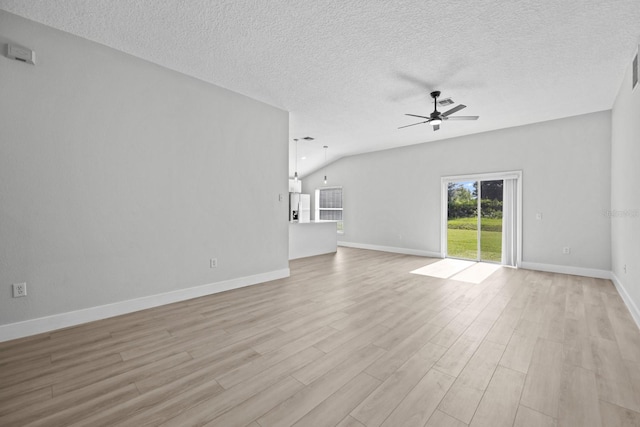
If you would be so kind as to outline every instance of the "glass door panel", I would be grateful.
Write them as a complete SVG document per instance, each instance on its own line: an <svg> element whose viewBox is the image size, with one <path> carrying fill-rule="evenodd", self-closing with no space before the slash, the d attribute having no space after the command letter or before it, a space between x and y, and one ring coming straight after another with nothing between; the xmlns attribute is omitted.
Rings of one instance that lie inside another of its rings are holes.
<svg viewBox="0 0 640 427"><path fill-rule="evenodd" d="M448 183L448 203L447 226L447 257L478 260L478 190L477 181L465 181L463 182L452 182Z"/></svg>
<svg viewBox="0 0 640 427"><path fill-rule="evenodd" d="M494 180L492 181L480 181L480 256L480 261L502 262L502 224L503 202L503 180Z"/></svg>

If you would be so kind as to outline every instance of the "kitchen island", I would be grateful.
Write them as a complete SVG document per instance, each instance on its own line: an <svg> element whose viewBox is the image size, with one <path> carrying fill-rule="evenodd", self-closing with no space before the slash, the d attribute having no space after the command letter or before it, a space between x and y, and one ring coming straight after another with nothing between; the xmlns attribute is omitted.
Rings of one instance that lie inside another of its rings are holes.
<svg viewBox="0 0 640 427"><path fill-rule="evenodd" d="M337 223L324 221L317 222L313 221L309 222L289 222L289 260L330 253L335 253L337 250Z"/></svg>

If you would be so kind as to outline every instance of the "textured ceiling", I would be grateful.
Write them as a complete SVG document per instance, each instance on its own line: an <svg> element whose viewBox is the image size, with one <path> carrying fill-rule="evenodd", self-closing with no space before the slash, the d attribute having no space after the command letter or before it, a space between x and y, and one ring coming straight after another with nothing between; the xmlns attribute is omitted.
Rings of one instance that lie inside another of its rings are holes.
<svg viewBox="0 0 640 427"><path fill-rule="evenodd" d="M640 38L640 0L437 1L426 0L261 0L139 0L123 1L109 0L0 0L0 8L218 85L290 111L290 137L314 136L316 141L299 143L298 171L303 176L324 164L323 144L329 146L327 153L329 162L343 156L610 109ZM426 115L433 109L427 92L435 89L469 107L457 114L481 116L478 121L445 122L437 133L426 124L398 130L397 127L415 122L403 113ZM294 171L293 143L290 145L290 176Z"/></svg>

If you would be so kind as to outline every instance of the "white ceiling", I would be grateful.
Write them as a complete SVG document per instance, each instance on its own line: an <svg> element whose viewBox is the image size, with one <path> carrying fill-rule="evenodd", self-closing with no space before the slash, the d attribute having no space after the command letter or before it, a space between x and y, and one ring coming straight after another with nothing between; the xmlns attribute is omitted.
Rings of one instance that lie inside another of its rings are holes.
<svg viewBox="0 0 640 427"><path fill-rule="evenodd" d="M129 1L83 0L0 0L0 8L100 43L290 111L290 138L312 136L316 141L299 143L298 171L302 177L324 164L323 145L327 145L329 162L344 156L610 109L640 38L640 0L505 0L501 1L365 0L134 0ZM433 109L428 93L435 88L468 107L457 115L480 115L479 121L446 121L436 133L426 124L398 130L399 126L416 122L403 113L426 115ZM290 142L290 176L294 172L293 142Z"/></svg>

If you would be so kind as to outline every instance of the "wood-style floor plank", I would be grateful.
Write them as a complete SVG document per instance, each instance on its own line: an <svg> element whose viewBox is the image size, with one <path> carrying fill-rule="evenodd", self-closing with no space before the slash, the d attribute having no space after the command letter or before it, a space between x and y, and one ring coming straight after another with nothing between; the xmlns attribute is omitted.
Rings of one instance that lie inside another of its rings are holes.
<svg viewBox="0 0 640 427"><path fill-rule="evenodd" d="M481 399L494 373L500 359L504 351L504 345L485 340L458 377L453 385L440 404L440 409L444 412L454 417L467 423L470 422Z"/></svg>
<svg viewBox="0 0 640 427"><path fill-rule="evenodd" d="M425 425L432 415L441 400L453 383L454 377L442 373L435 369L431 369L407 395L389 416L382 425L386 427L413 426L418 426Z"/></svg>
<svg viewBox="0 0 640 427"><path fill-rule="evenodd" d="M562 385L560 394L559 405L558 426L570 426L601 427L601 420L599 412L598 395L596 388L596 380L593 372L583 368L565 364L562 376Z"/></svg>
<svg viewBox="0 0 640 427"><path fill-rule="evenodd" d="M496 371L486 391L470 424L471 427L505 427L513 425L517 411L525 377L522 373L499 366Z"/></svg>
<svg viewBox="0 0 640 427"><path fill-rule="evenodd" d="M367 396L376 388L380 385L380 381L365 373L361 373L344 386L321 403L294 424L297 427L331 427L336 425L342 420Z"/></svg>
<svg viewBox="0 0 640 427"><path fill-rule="evenodd" d="M521 405L518 409L514 423L514 427L556 427L557 423L555 419L534 410Z"/></svg>
<svg viewBox="0 0 640 427"><path fill-rule="evenodd" d="M165 422L167 426L203 425L212 421L268 388L273 387L289 378L289 373L321 357L324 353L314 347L310 347L268 368L252 378L231 388L211 397L197 405L176 415ZM298 384L288 380L288 384L292 384L296 392L299 388Z"/></svg>
<svg viewBox="0 0 640 427"><path fill-rule="evenodd" d="M605 401L600 401L600 406L599 408L603 426L612 427L635 427L640 426L640 413L609 403Z"/></svg>
<svg viewBox="0 0 640 427"><path fill-rule="evenodd" d="M392 375L389 377L350 414L367 426L380 426L395 408L422 378L442 355L444 348L427 343L424 347L413 356Z"/></svg>
<svg viewBox="0 0 640 427"><path fill-rule="evenodd" d="M523 405L555 418L557 417L561 381L563 364L563 349L562 344L539 338L536 344L530 367L527 374L521 401Z"/></svg>
<svg viewBox="0 0 640 427"><path fill-rule="evenodd" d="M330 426L345 427L410 426L430 427L507 426L511 427L640 426L640 332L611 281L502 267L479 284L411 274L414 270L439 260L412 256L340 247L338 253L291 261L289 278L159 307L0 344L0 426L196 426Z"/></svg>
<svg viewBox="0 0 640 427"><path fill-rule="evenodd" d="M450 416L438 410L436 410L431 417L425 427L466 427L469 425L457 419Z"/></svg>
<svg viewBox="0 0 640 427"><path fill-rule="evenodd" d="M350 359L342 363L317 380L274 408L258 420L259 425L279 426L292 425L355 377L364 371L364 369L384 353L384 350L369 346L356 351Z"/></svg>

